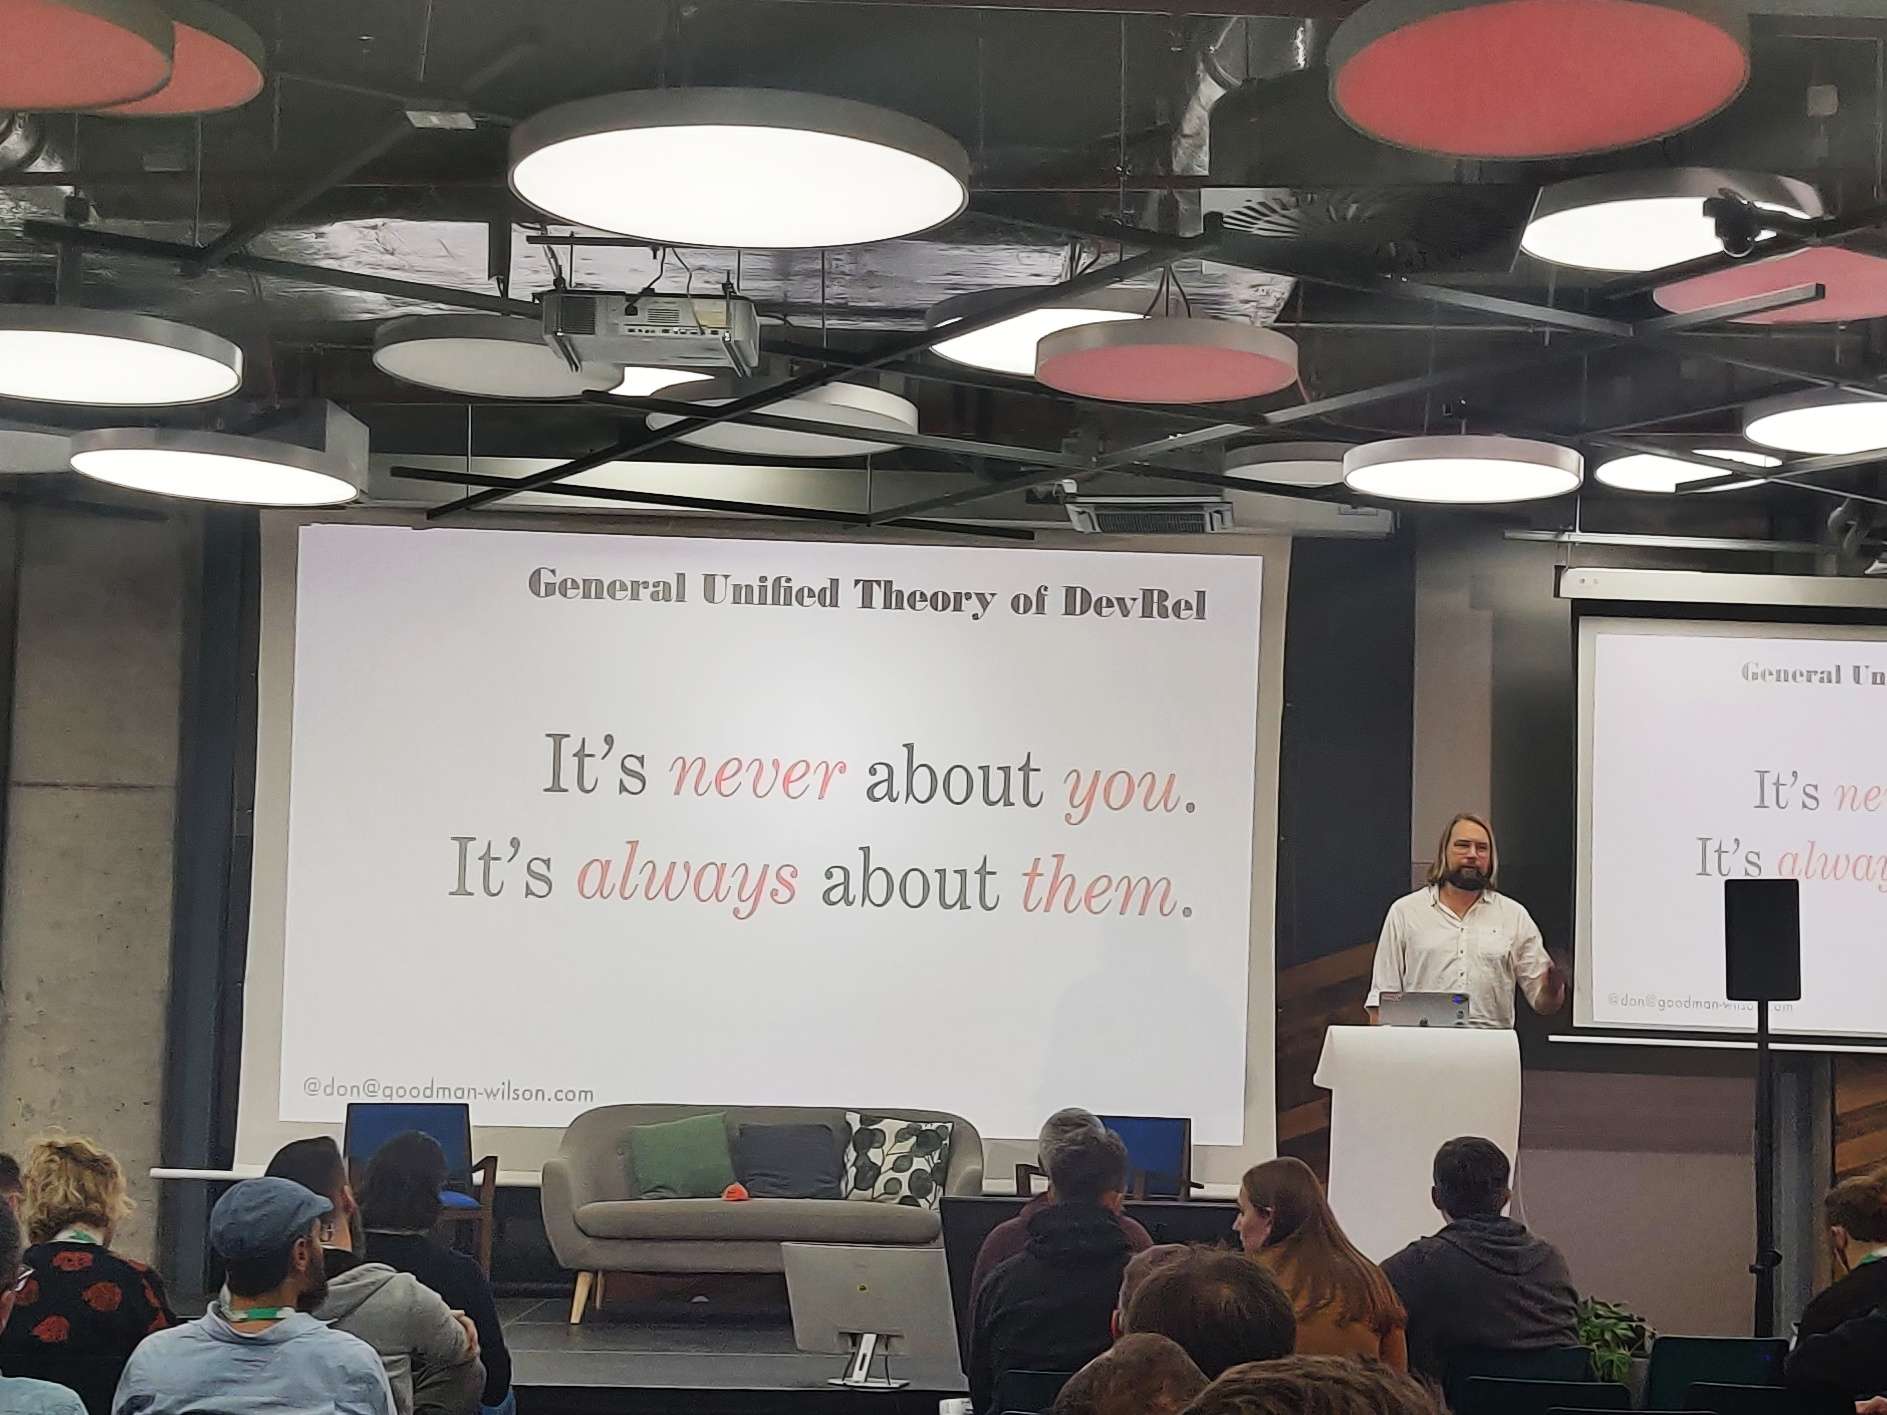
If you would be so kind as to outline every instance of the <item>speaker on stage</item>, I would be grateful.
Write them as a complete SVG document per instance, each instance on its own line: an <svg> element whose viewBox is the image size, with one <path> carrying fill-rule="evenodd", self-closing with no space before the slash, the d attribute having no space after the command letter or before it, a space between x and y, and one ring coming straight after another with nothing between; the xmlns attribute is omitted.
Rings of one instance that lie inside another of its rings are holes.
<svg viewBox="0 0 1887 1415"><path fill-rule="evenodd" d="M1799 881L1792 879L1733 879L1724 881L1727 999L1734 1001L1795 1001L1801 999L1801 943L1799 909Z"/></svg>
<svg viewBox="0 0 1887 1415"><path fill-rule="evenodd" d="M1775 1076L1770 1041L1770 1003L1801 999L1801 948L1798 881L1794 879L1733 879L1724 881L1726 964L1726 996L1728 1000L1756 1002L1755 1180L1756 1256L1750 1270L1756 1279L1753 1333L1758 1339L1772 1336L1776 1327L1774 1280L1781 1257L1775 1246Z"/></svg>

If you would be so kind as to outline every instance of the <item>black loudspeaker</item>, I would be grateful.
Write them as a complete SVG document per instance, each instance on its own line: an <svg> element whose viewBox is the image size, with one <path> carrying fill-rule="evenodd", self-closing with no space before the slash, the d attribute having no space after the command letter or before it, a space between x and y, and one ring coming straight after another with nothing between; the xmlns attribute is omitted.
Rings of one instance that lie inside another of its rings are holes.
<svg viewBox="0 0 1887 1415"><path fill-rule="evenodd" d="M1734 1001L1793 1001L1801 999L1801 961L1799 903L1799 882L1794 879L1732 879L1724 881L1727 999Z"/></svg>

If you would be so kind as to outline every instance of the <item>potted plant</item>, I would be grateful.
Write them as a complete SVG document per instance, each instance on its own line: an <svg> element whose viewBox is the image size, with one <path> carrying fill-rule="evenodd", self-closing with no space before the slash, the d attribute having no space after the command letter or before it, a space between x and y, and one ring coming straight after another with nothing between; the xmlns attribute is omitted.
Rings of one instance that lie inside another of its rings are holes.
<svg viewBox="0 0 1887 1415"><path fill-rule="evenodd" d="M1628 1385L1641 1395L1651 1342L1655 1335L1643 1318L1624 1305L1588 1297L1581 1302L1578 1311L1578 1332L1580 1343L1589 1349L1594 1377L1601 1381Z"/></svg>

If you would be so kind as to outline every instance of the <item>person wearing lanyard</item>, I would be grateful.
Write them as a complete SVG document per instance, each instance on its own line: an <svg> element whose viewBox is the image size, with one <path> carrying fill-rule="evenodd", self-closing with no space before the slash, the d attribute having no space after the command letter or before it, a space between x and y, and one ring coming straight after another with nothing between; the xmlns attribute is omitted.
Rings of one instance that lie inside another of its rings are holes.
<svg viewBox="0 0 1887 1415"><path fill-rule="evenodd" d="M226 1298L213 1303L202 1319L152 1335L133 1354L120 1380L113 1406L114 1415L176 1415L213 1409L220 1415L394 1415L394 1400L381 1360L371 1346L312 1317L328 1290L321 1240L321 1220L333 1210L330 1201L287 1179L266 1177L238 1182L217 1201L209 1222L209 1244L224 1259Z"/></svg>
<svg viewBox="0 0 1887 1415"><path fill-rule="evenodd" d="M1566 971L1548 955L1536 925L1521 903L1497 891L1497 855L1492 829L1480 815L1457 813L1443 830L1425 887L1396 901L1389 910L1379 937L1367 1005L1372 1024L1379 1022L1378 1003L1383 992L1429 992L1465 995L1470 1026L1510 1029L1514 1026L1514 991L1517 983L1536 1012L1551 1014L1563 1007L1568 991Z"/></svg>
<svg viewBox="0 0 1887 1415"><path fill-rule="evenodd" d="M1887 1172L1853 1176L1835 1185L1824 1197L1824 1213L1829 1235L1834 1281L1809 1302L1798 1325L1798 1336L1804 1339L1824 1334L1851 1319L1866 1315L1887 1302Z"/></svg>
<svg viewBox="0 0 1887 1415"><path fill-rule="evenodd" d="M175 1324L160 1274L111 1247L131 1209L122 1168L113 1155L83 1136L55 1134L36 1139L29 1151L23 1177L22 1221L30 1243L23 1261L33 1271L14 1298L14 1312L0 1336L0 1371L63 1385L77 1393L90 1415L107 1415L119 1375L132 1351L149 1333Z"/></svg>

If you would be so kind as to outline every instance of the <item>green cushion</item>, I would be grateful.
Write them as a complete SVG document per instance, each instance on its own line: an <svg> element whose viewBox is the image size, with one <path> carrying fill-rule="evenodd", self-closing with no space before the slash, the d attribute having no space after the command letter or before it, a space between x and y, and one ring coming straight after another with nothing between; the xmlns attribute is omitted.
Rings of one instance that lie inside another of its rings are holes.
<svg viewBox="0 0 1887 1415"><path fill-rule="evenodd" d="M664 1123L632 1127L626 1137L636 1199L672 1198L718 1198L735 1180L723 1113L715 1113Z"/></svg>

